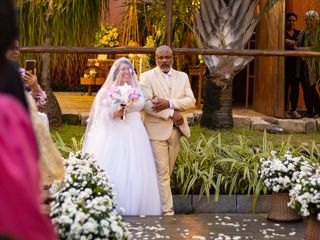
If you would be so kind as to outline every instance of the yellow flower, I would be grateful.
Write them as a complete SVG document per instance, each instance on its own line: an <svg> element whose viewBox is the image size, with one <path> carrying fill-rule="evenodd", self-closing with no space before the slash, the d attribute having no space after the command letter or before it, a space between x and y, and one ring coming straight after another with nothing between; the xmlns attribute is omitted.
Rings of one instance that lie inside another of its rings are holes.
<svg viewBox="0 0 320 240"><path fill-rule="evenodd" d="M154 47L154 40L152 36L150 35L151 36L147 36L146 41L146 42L145 46L148 47Z"/></svg>
<svg viewBox="0 0 320 240"><path fill-rule="evenodd" d="M118 39L119 35L117 31L117 28L112 26L102 26L100 32L99 31L96 35L96 41L98 42L97 46L108 47L112 47L120 45Z"/></svg>

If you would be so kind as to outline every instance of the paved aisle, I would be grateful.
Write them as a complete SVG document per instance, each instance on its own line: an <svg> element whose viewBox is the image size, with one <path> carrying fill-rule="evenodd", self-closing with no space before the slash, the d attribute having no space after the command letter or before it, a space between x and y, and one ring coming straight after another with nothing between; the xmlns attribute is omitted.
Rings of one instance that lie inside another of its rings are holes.
<svg viewBox="0 0 320 240"><path fill-rule="evenodd" d="M207 239L217 239L221 240L232 239L236 240L241 239L281 239L292 240L303 239L306 222L294 223L276 223L267 221L265 214L192 214L188 215L181 215L157 217L134 217L128 216L124 218L131 226L131 231L133 234L133 239L196 239L200 240Z"/></svg>

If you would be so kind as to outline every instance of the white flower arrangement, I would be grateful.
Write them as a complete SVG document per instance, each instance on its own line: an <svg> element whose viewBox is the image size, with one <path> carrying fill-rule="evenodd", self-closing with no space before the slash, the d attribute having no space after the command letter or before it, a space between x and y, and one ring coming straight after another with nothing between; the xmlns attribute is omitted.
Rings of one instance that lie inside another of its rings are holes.
<svg viewBox="0 0 320 240"><path fill-rule="evenodd" d="M317 218L320 222L320 166L317 164L312 164L304 163L299 172L294 173L295 181L296 182L292 189L289 191L290 201L287 205L294 209L303 216L308 216L311 214L317 214Z"/></svg>
<svg viewBox="0 0 320 240"><path fill-rule="evenodd" d="M277 192L288 192L291 188L295 180L293 176L296 171L299 171L300 167L305 160L304 157L293 157L290 151L288 151L282 156L277 156L277 153L274 151L271 152L271 157L268 157L268 159L261 158L260 160L261 164L260 169L261 179L263 179L263 182L268 189Z"/></svg>
<svg viewBox="0 0 320 240"><path fill-rule="evenodd" d="M62 183L55 183L52 188L54 200L52 203L52 210L50 215L59 235L60 239L131 239L127 224L123 221L122 217L118 214L119 210L114 202L114 195L111 184L109 183L105 173L98 165L92 155L76 152L78 153L70 153L69 158L65 160L66 175Z"/></svg>

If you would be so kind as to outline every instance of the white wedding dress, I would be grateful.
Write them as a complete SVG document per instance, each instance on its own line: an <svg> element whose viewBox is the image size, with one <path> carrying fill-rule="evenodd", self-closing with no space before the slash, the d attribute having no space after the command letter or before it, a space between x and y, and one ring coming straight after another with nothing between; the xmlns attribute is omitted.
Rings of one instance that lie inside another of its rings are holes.
<svg viewBox="0 0 320 240"><path fill-rule="evenodd" d="M155 164L151 146L146 130L142 122L140 112L144 105L143 97L140 97L138 101L127 107L126 119L112 118L111 114L118 109L118 105L107 103L107 101L102 101L104 106L102 106L96 112L105 117L99 117L100 121L95 123L91 128L90 132L86 134L83 151L93 154L102 168L105 170L110 181L114 186L114 191L116 194L116 200L119 206L125 210L124 215L161 215L161 203ZM107 90L102 89L99 91L106 91L106 93L98 95L101 97L107 97Z"/></svg>

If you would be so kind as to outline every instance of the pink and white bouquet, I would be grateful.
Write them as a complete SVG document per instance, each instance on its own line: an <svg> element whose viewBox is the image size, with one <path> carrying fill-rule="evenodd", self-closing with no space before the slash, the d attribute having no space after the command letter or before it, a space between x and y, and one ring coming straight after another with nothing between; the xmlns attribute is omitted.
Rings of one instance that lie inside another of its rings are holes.
<svg viewBox="0 0 320 240"><path fill-rule="evenodd" d="M110 99L112 104L119 104L120 108L124 108L124 114L122 118L122 119L126 119L125 118L126 107L138 100L141 95L138 90L138 89L131 86L125 83L124 85L115 87L110 89L109 94Z"/></svg>

